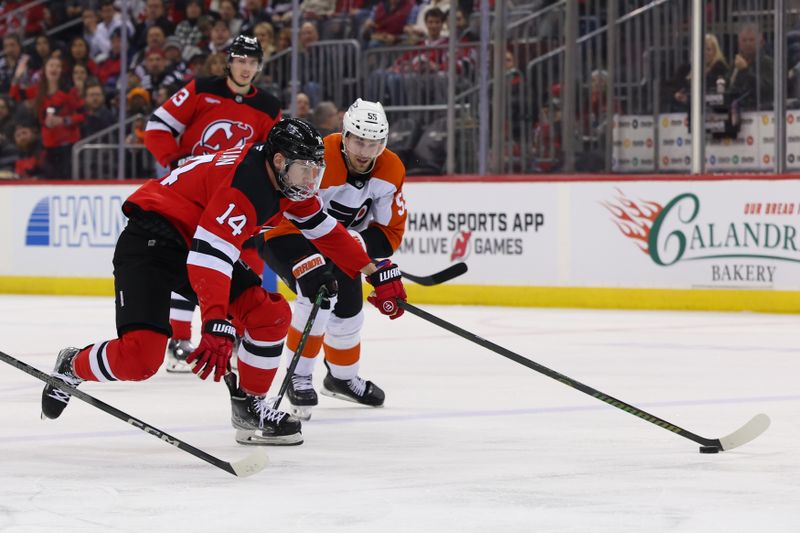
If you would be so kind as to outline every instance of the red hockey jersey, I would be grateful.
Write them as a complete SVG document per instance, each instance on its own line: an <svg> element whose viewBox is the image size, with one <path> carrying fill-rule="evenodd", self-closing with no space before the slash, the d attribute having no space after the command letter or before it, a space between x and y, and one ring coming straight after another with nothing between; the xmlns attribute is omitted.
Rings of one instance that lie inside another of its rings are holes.
<svg viewBox="0 0 800 533"><path fill-rule="evenodd" d="M281 104L275 97L252 86L248 95L239 95L232 92L226 84L226 78L210 77L193 80L177 92L154 112L147 124L145 134L145 145L161 165L168 166L185 157L207 154L265 140L271 128L281 117Z"/></svg>
<svg viewBox="0 0 800 533"><path fill-rule="evenodd" d="M155 213L168 221L181 235L189 247L187 267L190 282L198 297L203 320L226 319L233 265L239 258L244 241L259 233L261 227L278 225L285 216L326 256L332 259L341 270L353 277L371 260L341 224L322 210L322 203L318 196L299 202L290 201L274 188L267 174L265 153L261 144L248 144L214 154L198 156L161 179L148 181L130 196L122 208L129 217L137 216L140 211Z"/></svg>

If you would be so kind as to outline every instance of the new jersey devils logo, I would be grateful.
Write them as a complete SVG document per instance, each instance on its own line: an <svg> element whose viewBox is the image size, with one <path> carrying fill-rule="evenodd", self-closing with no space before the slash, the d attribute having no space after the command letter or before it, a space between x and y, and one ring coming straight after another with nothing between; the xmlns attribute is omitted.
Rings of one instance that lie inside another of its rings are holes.
<svg viewBox="0 0 800 533"><path fill-rule="evenodd" d="M192 155L201 155L242 146L252 137L254 132L252 126L245 123L226 120L218 120L208 125L204 130L199 141L195 145L192 150Z"/></svg>

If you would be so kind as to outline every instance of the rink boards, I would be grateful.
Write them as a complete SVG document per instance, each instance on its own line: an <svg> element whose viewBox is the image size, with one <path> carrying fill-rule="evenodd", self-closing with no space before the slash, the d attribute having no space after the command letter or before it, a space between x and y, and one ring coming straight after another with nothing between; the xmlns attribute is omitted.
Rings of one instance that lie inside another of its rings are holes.
<svg viewBox="0 0 800 533"><path fill-rule="evenodd" d="M748 179L746 175L704 179L652 176L635 178L563 177L553 182L523 178L410 179L398 204L408 211L407 235L394 260L408 273L427 275L460 261L468 263L469 272L447 284L435 287L408 286L410 295L416 302L495 305L742 310L800 313L800 178ZM86 185L44 183L0 186L0 241L5 252L0 259L0 292L20 293L113 295L111 258L117 236L126 223L119 207L137 184L97 183Z"/></svg>

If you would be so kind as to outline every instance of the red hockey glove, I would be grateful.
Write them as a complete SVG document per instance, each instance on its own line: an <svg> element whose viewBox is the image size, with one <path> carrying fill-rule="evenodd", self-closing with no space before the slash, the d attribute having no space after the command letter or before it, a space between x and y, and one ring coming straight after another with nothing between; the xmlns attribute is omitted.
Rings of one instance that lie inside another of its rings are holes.
<svg viewBox="0 0 800 533"><path fill-rule="evenodd" d="M407 297L401 278L401 274L399 268L388 259L380 262L376 265L378 270L366 277L367 281L376 289L367 297L368 302L375 306L381 313L389 316L392 320L401 316L405 311L397 304L397 300L401 300L405 301Z"/></svg>
<svg viewBox="0 0 800 533"><path fill-rule="evenodd" d="M187 363L197 361L192 371L204 380L214 371L214 381L219 381L226 372L232 353L236 330L234 326L226 320L210 320L204 323L202 336L199 345L186 359Z"/></svg>

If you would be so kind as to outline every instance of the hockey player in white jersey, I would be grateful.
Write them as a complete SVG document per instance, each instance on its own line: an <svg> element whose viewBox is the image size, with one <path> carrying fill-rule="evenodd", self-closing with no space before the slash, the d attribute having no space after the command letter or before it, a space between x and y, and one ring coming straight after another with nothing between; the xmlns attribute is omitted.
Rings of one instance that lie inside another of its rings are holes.
<svg viewBox="0 0 800 533"><path fill-rule="evenodd" d="M317 316L286 394L296 416L307 420L311 415L311 408L319 402L311 379L317 355L323 350L327 373L321 389L322 394L374 407L382 407L385 397L384 391L374 383L359 377L363 304L362 280L348 278L328 260L296 281L293 272L318 263L319 252L302 237L296 228L286 223L265 232L262 254L267 263L298 294L284 352L287 367L299 344L301 333L310 314L313 299L320 285L338 283L338 295L324 302ZM342 133L331 134L324 139L326 168L320 190L325 210L343 224L374 260L389 257L397 250L404 235L407 212L402 190L406 170L397 155L386 148L389 125L381 103L357 99L344 115ZM395 318L403 313L402 308L398 308Z"/></svg>

